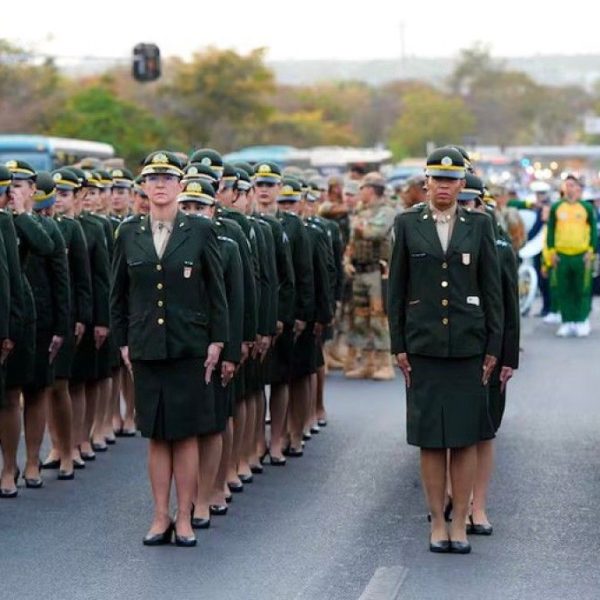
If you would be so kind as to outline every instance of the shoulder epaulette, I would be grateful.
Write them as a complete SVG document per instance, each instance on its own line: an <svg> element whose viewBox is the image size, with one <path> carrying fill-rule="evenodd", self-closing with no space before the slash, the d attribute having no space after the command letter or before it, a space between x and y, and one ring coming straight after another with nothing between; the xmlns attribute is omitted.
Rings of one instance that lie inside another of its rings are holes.
<svg viewBox="0 0 600 600"><path fill-rule="evenodd" d="M237 246L237 242L234 240L226 236L218 236L218 238L219 240L233 244Z"/></svg>

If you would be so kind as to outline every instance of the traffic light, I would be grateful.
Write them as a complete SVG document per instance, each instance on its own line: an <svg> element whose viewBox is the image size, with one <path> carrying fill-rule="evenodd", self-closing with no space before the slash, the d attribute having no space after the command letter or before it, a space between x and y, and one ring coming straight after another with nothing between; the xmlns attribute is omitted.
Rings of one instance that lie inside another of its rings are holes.
<svg viewBox="0 0 600 600"><path fill-rule="evenodd" d="M155 81L159 78L161 73L160 56L160 51L157 45L146 43L140 43L135 46L133 50L133 62L132 71L134 79L141 82Z"/></svg>

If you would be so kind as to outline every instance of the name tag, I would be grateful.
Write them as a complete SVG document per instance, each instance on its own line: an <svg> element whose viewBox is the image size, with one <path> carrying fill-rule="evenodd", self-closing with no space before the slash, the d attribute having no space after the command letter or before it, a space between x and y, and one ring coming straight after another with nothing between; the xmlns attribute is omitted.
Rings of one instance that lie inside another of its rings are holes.
<svg viewBox="0 0 600 600"><path fill-rule="evenodd" d="M423 258L427 256L426 253L411 253L411 258Z"/></svg>
<svg viewBox="0 0 600 600"><path fill-rule="evenodd" d="M471 263L471 257L470 253L462 253L462 264L466 266L469 266Z"/></svg>
<svg viewBox="0 0 600 600"><path fill-rule="evenodd" d="M470 296L466 298L467 304L468 304L476 306L480 306L480 300L478 296Z"/></svg>

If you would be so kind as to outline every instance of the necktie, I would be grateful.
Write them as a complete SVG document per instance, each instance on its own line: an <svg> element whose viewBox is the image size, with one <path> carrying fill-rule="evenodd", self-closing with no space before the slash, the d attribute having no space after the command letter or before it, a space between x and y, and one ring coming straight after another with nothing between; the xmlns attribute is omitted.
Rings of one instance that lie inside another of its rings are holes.
<svg viewBox="0 0 600 600"><path fill-rule="evenodd" d="M168 229L164 223L158 221L157 226L157 230L154 236L154 241L155 249L159 259L163 256L166 246L168 239Z"/></svg>

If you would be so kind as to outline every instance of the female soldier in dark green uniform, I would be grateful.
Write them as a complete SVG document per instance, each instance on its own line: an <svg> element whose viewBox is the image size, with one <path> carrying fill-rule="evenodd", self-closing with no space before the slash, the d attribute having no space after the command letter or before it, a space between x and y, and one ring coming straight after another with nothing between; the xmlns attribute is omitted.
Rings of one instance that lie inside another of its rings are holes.
<svg viewBox="0 0 600 600"><path fill-rule="evenodd" d="M0 498L11 498L17 495L16 481L17 469L16 456L20 432L20 412L18 402L14 402L14 396L9 403L5 386L5 382L7 360L22 335L22 324L25 318L24 309L24 292L19 253L19 246L12 215L5 210L8 200L8 193L12 175L6 166L0 165L0 233L6 261L0 261L2 272L0 284L0 296L2 304L0 311L0 322L2 326L0 360L0 434L3 465L0 483ZM9 328L5 332L4 321ZM6 268L6 277L3 276ZM6 338L2 337L6 332Z"/></svg>
<svg viewBox="0 0 600 600"><path fill-rule="evenodd" d="M218 429L223 432L209 445L204 442L212 442L213 435L207 438L199 438L199 471L198 490L192 523L193 528L208 528L211 514L223 515L227 513L225 491L227 471L229 465L233 433L233 393L235 385L233 378L236 367L240 364L243 332L244 298L242 264L238 244L231 238L227 236L228 224L217 218L214 222L220 251L228 309L230 332L229 341L225 344L221 357L221 362L212 379L216 402ZM213 219L215 212L215 193L211 184L206 181L192 179L186 181L183 192L178 196L178 203L185 214L197 215L202 218Z"/></svg>
<svg viewBox="0 0 600 600"><path fill-rule="evenodd" d="M177 210L177 196L181 191L182 164L173 153L158 150L147 157L142 171L144 188L150 199L150 215L146 218L134 217L122 224L116 235L111 303L115 336L125 364L133 369L137 422L143 436L149 438L149 468L155 505L154 519L144 542L148 546L169 543L174 529L177 545L188 546L197 544L191 526L192 503L196 493L198 470L198 437L217 435L218 424L211 378L223 346L228 340L228 314L218 247L213 225L207 220L187 216ZM169 496L173 476L176 484L178 508L176 522L172 524L169 512Z"/></svg>
<svg viewBox="0 0 600 600"><path fill-rule="evenodd" d="M466 185L459 197L460 204L466 208L488 214L493 221L501 279L504 316L501 354L490 380L489 393L490 414L495 433L499 429L504 411L505 403L506 386L519 362L519 341L520 319L518 292L518 278L516 257L511 244L497 222L493 208L484 204L484 189L482 181L477 177L468 173L466 179ZM480 441L477 445L477 470L473 493L473 500L467 530L468 534L491 535L493 531L487 516L487 493L493 469L494 453L494 439Z"/></svg>
<svg viewBox="0 0 600 600"><path fill-rule="evenodd" d="M75 192L79 185L79 181L75 173L69 169L64 168L54 172L53 177L56 188L56 200L53 208L46 209L53 211L55 220L65 241L69 270L71 309L69 327L62 346L55 362L55 379L50 399L48 422L53 446L42 468L59 468L59 479L69 479L73 472L73 412L69 386L76 349L92 319L91 312L92 301L90 273L88 254L84 233L79 222L75 220Z"/></svg>
<svg viewBox="0 0 600 600"><path fill-rule="evenodd" d="M24 413L25 437L27 452L27 465L25 471L26 484L30 487L41 487L43 481L39 476L40 450L46 425L47 405L55 378L54 361L69 331L70 300L69 277L66 250L64 240L57 225L54 220L43 215L42 211L54 203L55 193L54 182L49 172L38 172L36 179L36 188L33 207L37 217L53 242L54 250L48 257L31 256L27 263L25 270L33 292L36 309L36 349L33 378L24 388ZM67 469L66 473L72 475L72 470Z"/></svg>
<svg viewBox="0 0 600 600"><path fill-rule="evenodd" d="M502 311L500 280L492 223L487 216L457 208L457 196L464 186L465 164L462 155L456 149L442 148L434 151L427 159L428 204L402 213L396 219L394 230L395 239L389 279L389 319L393 352L405 377L407 392L407 443L421 447L421 473L431 516L430 551L466 553L471 550L466 537L466 523L477 463L476 443L494 436L488 412L488 383L501 349ZM451 455L450 477L452 484L454 516L448 533L444 517L447 448Z"/></svg>

